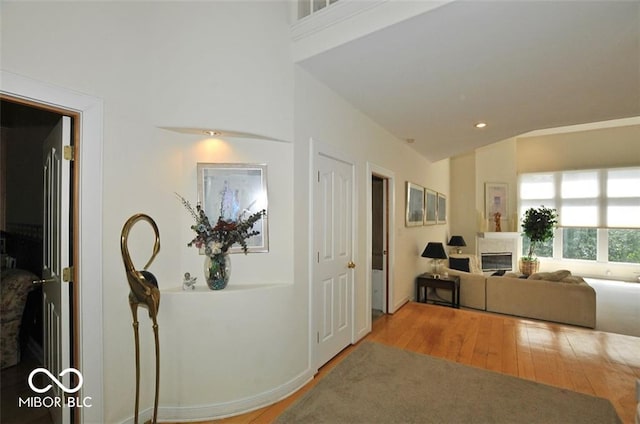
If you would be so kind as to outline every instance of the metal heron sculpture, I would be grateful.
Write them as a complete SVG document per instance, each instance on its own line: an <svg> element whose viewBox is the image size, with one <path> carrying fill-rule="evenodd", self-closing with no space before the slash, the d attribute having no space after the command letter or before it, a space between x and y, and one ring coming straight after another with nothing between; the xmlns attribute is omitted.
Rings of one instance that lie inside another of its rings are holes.
<svg viewBox="0 0 640 424"><path fill-rule="evenodd" d="M155 388L155 396L152 423L156 424L159 393L159 342L157 317L160 299L160 294L157 281L154 275L146 270L155 258L160 249L160 243L158 227L152 218L144 214L137 214L130 217L124 225L121 234L121 251L128 282L130 287L129 302L132 313L135 347L136 377L136 390L134 423L138 424L139 397L140 391L140 364L139 327L137 312L139 306L146 307L152 321L155 340L156 371ZM140 220L147 221L152 227L155 233L155 239L152 256L141 271L136 270L129 253L128 246L128 238L131 228Z"/></svg>

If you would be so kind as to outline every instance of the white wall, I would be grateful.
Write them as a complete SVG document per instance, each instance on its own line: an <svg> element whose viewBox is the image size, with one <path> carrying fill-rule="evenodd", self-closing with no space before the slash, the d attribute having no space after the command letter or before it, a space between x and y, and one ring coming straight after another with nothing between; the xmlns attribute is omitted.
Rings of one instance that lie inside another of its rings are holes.
<svg viewBox="0 0 640 424"><path fill-rule="evenodd" d="M465 240L467 246L463 248L463 252L471 254L476 253L476 234L481 228L479 220L483 218L482 213L476 204L476 166L475 153L467 153L450 159L451 180L450 211L450 226L452 235L461 235Z"/></svg>
<svg viewBox="0 0 640 424"><path fill-rule="evenodd" d="M415 277L428 268L428 261L419 256L427 241L447 241L448 225L408 228L404 226L405 182L410 181L449 195L449 160L431 164L303 71L292 66L288 22L289 10L287 2L117 2L12 2L2 4L2 69L29 78L100 98L104 105L103 189L103 273L93 281L81 281L85 289L102 290L104 333L104 422L129 421L133 413L134 355L127 287L119 247L120 230L128 217L141 211L152 216L159 226L162 248L151 268L163 290L159 314L161 347L161 418L195 419L230 414L273 401L299 386L313 371L309 361L308 202L309 139L313 137L338 148L356 159L359 262L364 263L366 252L365 186L367 161L395 172L395 221L394 309L414 296ZM185 270L199 276L203 259L185 245L191 238L189 217L172 193L196 200L196 162L266 162L269 172L270 253L234 256L231 286L221 292L183 293L177 290ZM244 139L214 140L166 131L159 127L202 127L251 132L294 142L290 144ZM153 351L151 325L142 310L141 317L143 410L152 406ZM148 257L152 238L150 228L142 222L131 231L130 246L135 264L143 264ZM367 320L364 266L356 270L356 328L361 335Z"/></svg>
<svg viewBox="0 0 640 424"><path fill-rule="evenodd" d="M364 264L367 253L366 244L366 211L370 206L366 204L366 164L369 162L395 172L395 210L396 222L390 230L395 232L395 245L390 248L395 251L393 304L392 311L407 300L415 296L415 277L428 269L429 260L419 257L428 241L445 241L448 234L448 225L405 227L405 183L409 181L449 195L449 160L431 163L419 155L404 142L394 137L314 78L301 68L297 67L295 73L296 89L294 191L296 199L306 199L309 185L309 160L310 138L333 146L356 160L357 206L357 263ZM308 203L296 203L296 259L295 280L305 278L308 272ZM366 308L366 278L365 268L356 268L355 294L356 298L356 331L361 332L366 324L366 315L371 313Z"/></svg>
<svg viewBox="0 0 640 424"><path fill-rule="evenodd" d="M640 125L625 126L570 132L540 136L522 137L517 138L517 153L516 160L518 173L545 172L562 170L636 166L640 165Z"/></svg>
<svg viewBox="0 0 640 424"><path fill-rule="evenodd" d="M506 183L508 187L508 211L507 216L502 217L502 231L518 231L514 225L517 220L517 174L516 165L514 158L516 151L516 144L515 139L509 139L483 147L476 150L476 200L477 210L481 211L484 219L487 223L487 231L492 231L496 228L492 217L487 215L485 209L485 183Z"/></svg>
<svg viewBox="0 0 640 424"><path fill-rule="evenodd" d="M293 204L292 167L293 145L251 140L206 141L198 137L168 132L157 127L210 127L264 134L289 141L293 138L293 76L289 47L288 7L286 3L239 2L105 3L14 2L2 5L2 69L40 81L101 98L104 102L103 275L94 282L80 282L102 291L104 312L104 396L105 422L121 422L133 415L134 361L131 315L127 301L128 290L118 246L122 224L131 215L142 211L154 217L160 229L162 249L150 269L158 278L161 288L177 287L185 270L200 275L203 259L184 245L191 239L189 218L172 192L196 199L195 168L198 161L267 163L269 170L270 220L270 253L235 257L231 285L253 284L261 287L246 287L214 298L215 293L191 293L191 300L181 294L163 292L159 313L162 351L161 415L206 404L212 406L204 412L226 413L274 395L273 391L290 389L290 384L307 370L306 355L306 310L290 305L305 304L293 281ZM153 367L152 331L143 310L141 331L143 366L142 409L152 405ZM150 247L150 233L143 223L131 233L134 261L142 267ZM199 376L183 379L200 369Z"/></svg>

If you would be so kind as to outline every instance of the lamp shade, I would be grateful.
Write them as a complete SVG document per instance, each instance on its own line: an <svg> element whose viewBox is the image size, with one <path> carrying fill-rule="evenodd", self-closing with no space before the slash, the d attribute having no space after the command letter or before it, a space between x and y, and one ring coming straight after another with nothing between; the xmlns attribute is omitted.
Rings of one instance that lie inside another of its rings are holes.
<svg viewBox="0 0 640 424"><path fill-rule="evenodd" d="M450 239L448 243L449 246L453 246L460 247L466 246L466 242L462 236L455 235L450 238Z"/></svg>
<svg viewBox="0 0 640 424"><path fill-rule="evenodd" d="M425 248L421 256L424 257L436 259L446 259L447 256L442 243L436 242L429 242Z"/></svg>

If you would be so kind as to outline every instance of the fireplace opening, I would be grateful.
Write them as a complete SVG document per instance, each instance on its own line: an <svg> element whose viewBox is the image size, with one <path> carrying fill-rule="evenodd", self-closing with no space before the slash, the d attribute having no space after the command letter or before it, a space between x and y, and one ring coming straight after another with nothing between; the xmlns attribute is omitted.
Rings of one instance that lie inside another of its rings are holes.
<svg viewBox="0 0 640 424"><path fill-rule="evenodd" d="M512 265L512 252L498 252L494 253L481 253L481 265L483 271L497 271L502 270L509 271L513 270Z"/></svg>

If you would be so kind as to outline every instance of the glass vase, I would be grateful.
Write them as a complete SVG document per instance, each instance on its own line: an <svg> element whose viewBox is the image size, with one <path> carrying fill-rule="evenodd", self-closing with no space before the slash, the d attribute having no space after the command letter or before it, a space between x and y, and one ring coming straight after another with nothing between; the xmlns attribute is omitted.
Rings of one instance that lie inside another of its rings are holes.
<svg viewBox="0 0 640 424"><path fill-rule="evenodd" d="M227 285L230 277L231 269L230 256L228 252L210 255L205 256L204 269L205 279L209 288L212 290L223 290Z"/></svg>

